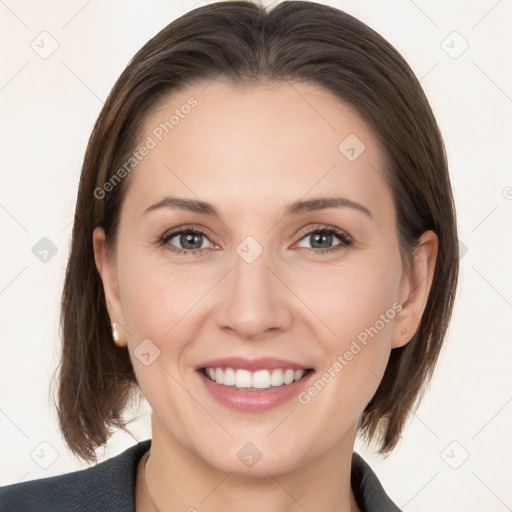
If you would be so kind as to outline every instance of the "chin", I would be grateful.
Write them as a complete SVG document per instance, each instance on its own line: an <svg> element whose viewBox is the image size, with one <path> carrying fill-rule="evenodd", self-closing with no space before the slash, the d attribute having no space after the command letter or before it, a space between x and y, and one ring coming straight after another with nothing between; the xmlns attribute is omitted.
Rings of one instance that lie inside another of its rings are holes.
<svg viewBox="0 0 512 512"><path fill-rule="evenodd" d="M258 448L258 443L253 443L248 441L241 443L237 443L237 447L231 450L226 449L223 453L215 453L202 459L208 464L217 470L225 473L229 473L233 476L246 477L255 477L268 478L270 475L275 476L294 470L300 463L296 453L286 455L277 447Z"/></svg>

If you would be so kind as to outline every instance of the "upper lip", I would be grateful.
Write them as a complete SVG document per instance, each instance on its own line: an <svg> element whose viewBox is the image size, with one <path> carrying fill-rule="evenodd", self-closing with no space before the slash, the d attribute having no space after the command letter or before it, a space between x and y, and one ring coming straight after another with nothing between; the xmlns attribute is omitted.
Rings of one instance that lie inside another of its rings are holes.
<svg viewBox="0 0 512 512"><path fill-rule="evenodd" d="M266 369L292 369L296 370L300 369L304 370L313 368L290 360L272 357L266 357L249 359L239 356L240 357L233 356L231 357L227 357L208 360L196 366L195 369L198 370L205 368L227 367L237 369L245 369L249 371L256 371Z"/></svg>

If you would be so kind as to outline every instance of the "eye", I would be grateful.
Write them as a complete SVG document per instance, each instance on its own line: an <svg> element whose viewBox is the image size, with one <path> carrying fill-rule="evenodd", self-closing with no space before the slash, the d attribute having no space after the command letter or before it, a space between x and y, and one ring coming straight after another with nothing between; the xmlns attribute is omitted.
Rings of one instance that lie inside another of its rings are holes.
<svg viewBox="0 0 512 512"><path fill-rule="evenodd" d="M211 243L205 232L199 229L195 228L182 227L164 235L158 240L158 245L165 246L166 249L179 255L201 255L214 244ZM351 245L352 241L351 237L345 232L336 228L322 226L318 226L302 234L300 241L309 239L312 246L311 248L305 247L299 244L306 252L312 252L315 254L323 253L323 254L342 249ZM341 242L331 247L329 247L333 242L336 237Z"/></svg>
<svg viewBox="0 0 512 512"><path fill-rule="evenodd" d="M206 235L201 229L181 228L164 235L159 241L159 245L165 245L167 249L178 254L202 254L212 243L205 243L208 239Z"/></svg>
<svg viewBox="0 0 512 512"><path fill-rule="evenodd" d="M314 252L315 254L322 253L327 253L342 249L351 245L352 241L349 235L345 232L336 228L328 227L318 227L307 232L300 240L309 240L312 247L308 248L306 252ZM324 247L327 245L331 245L334 237L341 241L333 247Z"/></svg>

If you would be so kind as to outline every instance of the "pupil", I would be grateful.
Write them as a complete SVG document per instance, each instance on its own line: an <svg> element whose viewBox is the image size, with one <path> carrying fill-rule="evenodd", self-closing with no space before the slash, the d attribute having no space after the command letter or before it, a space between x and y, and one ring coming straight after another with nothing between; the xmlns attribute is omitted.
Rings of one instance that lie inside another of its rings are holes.
<svg viewBox="0 0 512 512"><path fill-rule="evenodd" d="M332 235L328 233L324 233L320 234L317 234L313 235L314 242L311 246L316 248L315 245L318 241L321 245L321 240L323 239L325 243L326 239L329 243L332 239Z"/></svg>
<svg viewBox="0 0 512 512"><path fill-rule="evenodd" d="M200 248L201 244L202 243L199 243L199 247L193 247L195 246L189 247L186 245L190 243L193 244L194 240L194 238L198 238L202 236L201 234L195 234L190 233L186 234L182 234L180 242L186 249L195 249Z"/></svg>

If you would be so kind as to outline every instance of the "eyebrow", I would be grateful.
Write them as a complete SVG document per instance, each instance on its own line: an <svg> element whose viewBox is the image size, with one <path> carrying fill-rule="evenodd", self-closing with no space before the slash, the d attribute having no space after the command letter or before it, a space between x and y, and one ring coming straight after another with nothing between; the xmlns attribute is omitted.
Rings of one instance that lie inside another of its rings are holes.
<svg viewBox="0 0 512 512"><path fill-rule="evenodd" d="M331 208L342 208L346 207L354 209L363 213L373 219L372 214L369 209L359 203L343 197L327 197L307 200L297 200L287 206L284 215L285 217L298 215L303 213ZM219 218L221 218L219 210L212 204L201 200L182 198L174 196L167 196L156 203L150 206L142 213L141 217L150 212L165 207L179 210L183 210Z"/></svg>

